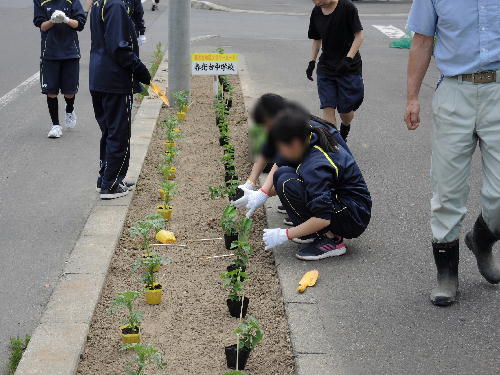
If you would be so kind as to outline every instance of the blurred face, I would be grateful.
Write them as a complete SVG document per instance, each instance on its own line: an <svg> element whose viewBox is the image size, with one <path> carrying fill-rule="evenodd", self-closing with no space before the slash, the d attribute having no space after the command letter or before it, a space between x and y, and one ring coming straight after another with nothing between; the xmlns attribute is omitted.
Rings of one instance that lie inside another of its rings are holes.
<svg viewBox="0 0 500 375"><path fill-rule="evenodd" d="M296 162L301 160L304 153L305 147L304 143L298 138L294 138L290 143L277 142L276 146L278 153L287 160L292 162Z"/></svg>
<svg viewBox="0 0 500 375"><path fill-rule="evenodd" d="M324 8L322 7L327 7L333 4L336 0L312 0L312 1L315 5Z"/></svg>

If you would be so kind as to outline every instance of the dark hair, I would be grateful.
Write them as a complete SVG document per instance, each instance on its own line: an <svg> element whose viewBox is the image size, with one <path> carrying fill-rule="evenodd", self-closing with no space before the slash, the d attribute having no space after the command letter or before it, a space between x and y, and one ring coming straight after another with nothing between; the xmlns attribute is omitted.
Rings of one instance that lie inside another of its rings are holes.
<svg viewBox="0 0 500 375"><path fill-rule="evenodd" d="M268 119L272 119L277 116L280 112L286 108L287 100L278 94L269 93L261 96L257 101L252 111L251 116L254 123L261 125Z"/></svg>
<svg viewBox="0 0 500 375"><path fill-rule="evenodd" d="M326 152L338 152L338 144L334 137L324 128L311 126L309 122L310 118L309 112L298 105L294 104L280 113L275 120L269 135L270 141L275 145L279 142L287 144L291 143L295 139L299 138L303 143L307 143L312 133L316 134L318 138L318 145Z"/></svg>

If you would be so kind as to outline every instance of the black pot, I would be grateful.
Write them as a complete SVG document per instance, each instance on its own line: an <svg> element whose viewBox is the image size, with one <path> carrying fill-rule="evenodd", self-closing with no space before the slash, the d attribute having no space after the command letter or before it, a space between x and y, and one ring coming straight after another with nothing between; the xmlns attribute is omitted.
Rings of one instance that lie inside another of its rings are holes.
<svg viewBox="0 0 500 375"><path fill-rule="evenodd" d="M222 147L228 144L228 140L227 137L219 137L219 145Z"/></svg>
<svg viewBox="0 0 500 375"><path fill-rule="evenodd" d="M233 241L237 241L238 239L238 234L234 234L230 235L224 234L224 238L225 244L226 249L229 250L231 249L231 245Z"/></svg>
<svg viewBox="0 0 500 375"><path fill-rule="evenodd" d="M241 188L237 188L236 194L229 196L230 201L235 201L243 197L244 195L244 193L242 189Z"/></svg>
<svg viewBox="0 0 500 375"><path fill-rule="evenodd" d="M233 264L232 264L227 267L227 272L231 272L238 268L240 268L242 272L245 272L246 270L246 266L243 266L239 267Z"/></svg>
<svg viewBox="0 0 500 375"><path fill-rule="evenodd" d="M249 298L245 297L244 296L243 305L243 310L241 310L241 299L236 301L231 300L227 298L227 307L228 305L229 312L232 317L238 318L240 317L240 313L242 313L242 317L245 318L248 310L249 300Z"/></svg>
<svg viewBox="0 0 500 375"><path fill-rule="evenodd" d="M237 353L238 352L238 370L244 370L251 351L246 349L241 349L237 350L237 344L225 347L225 352L228 369L236 369Z"/></svg>
<svg viewBox="0 0 500 375"><path fill-rule="evenodd" d="M225 182L227 183L232 180L236 180L238 179L237 177L234 173L234 171L231 173L226 172L225 175ZM229 186L228 184L227 186Z"/></svg>
<svg viewBox="0 0 500 375"><path fill-rule="evenodd" d="M232 99L227 99L226 102L226 110L229 111L232 107Z"/></svg>

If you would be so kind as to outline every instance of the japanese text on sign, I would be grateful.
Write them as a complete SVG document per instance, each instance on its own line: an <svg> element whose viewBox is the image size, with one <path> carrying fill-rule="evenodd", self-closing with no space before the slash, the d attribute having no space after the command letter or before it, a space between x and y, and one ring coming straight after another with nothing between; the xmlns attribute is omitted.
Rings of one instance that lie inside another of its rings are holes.
<svg viewBox="0 0 500 375"><path fill-rule="evenodd" d="M238 74L238 54L192 54L192 75L219 75Z"/></svg>

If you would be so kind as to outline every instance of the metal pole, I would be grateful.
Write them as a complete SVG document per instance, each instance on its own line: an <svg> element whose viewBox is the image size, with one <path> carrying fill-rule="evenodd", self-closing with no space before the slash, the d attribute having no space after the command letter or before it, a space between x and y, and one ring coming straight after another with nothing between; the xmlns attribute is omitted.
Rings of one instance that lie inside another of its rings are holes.
<svg viewBox="0 0 500 375"><path fill-rule="evenodd" d="M168 77L169 95L172 104L173 102L172 93L176 91L190 90L191 80L191 62L190 39L190 22L191 0L169 0L168 31Z"/></svg>

